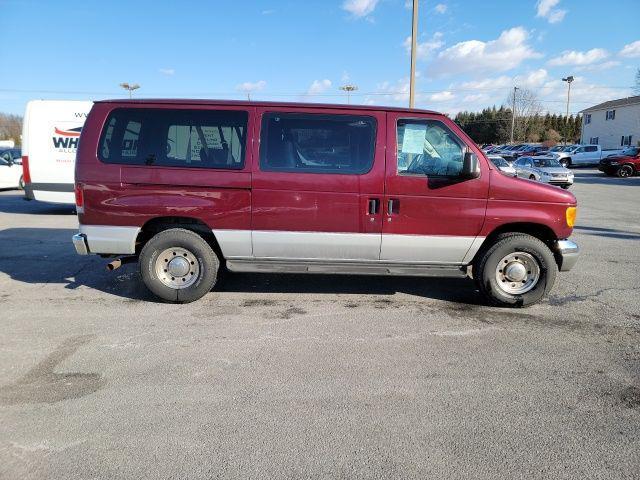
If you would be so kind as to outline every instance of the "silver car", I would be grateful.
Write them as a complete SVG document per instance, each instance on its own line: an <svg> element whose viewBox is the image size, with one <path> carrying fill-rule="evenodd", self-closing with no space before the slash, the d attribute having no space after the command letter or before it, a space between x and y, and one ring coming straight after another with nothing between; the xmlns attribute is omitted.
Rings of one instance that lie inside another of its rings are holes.
<svg viewBox="0 0 640 480"><path fill-rule="evenodd" d="M509 162L499 155L488 155L487 157L504 175L515 177L516 175L516 171L514 167L509 164Z"/></svg>
<svg viewBox="0 0 640 480"><path fill-rule="evenodd" d="M574 175L572 171L562 166L556 158L548 156L542 156L538 157L521 157L513 163L518 177L533 180L558 186L567 189L574 184Z"/></svg>

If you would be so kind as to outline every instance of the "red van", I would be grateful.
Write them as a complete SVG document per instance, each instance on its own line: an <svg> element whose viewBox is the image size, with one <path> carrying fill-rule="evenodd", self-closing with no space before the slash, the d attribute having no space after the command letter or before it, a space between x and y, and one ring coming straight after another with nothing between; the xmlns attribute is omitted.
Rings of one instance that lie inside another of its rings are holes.
<svg viewBox="0 0 640 480"><path fill-rule="evenodd" d="M77 153L75 190L80 228L73 240L77 253L138 258L141 277L150 291L165 301L186 302L197 300L211 290L223 265L231 271L472 277L492 305L525 306L537 302L552 289L558 270L570 270L578 258L578 246L569 240L576 214L576 197L555 187L501 175L476 145L450 118L436 112L385 107L192 100L96 101L87 119Z"/></svg>

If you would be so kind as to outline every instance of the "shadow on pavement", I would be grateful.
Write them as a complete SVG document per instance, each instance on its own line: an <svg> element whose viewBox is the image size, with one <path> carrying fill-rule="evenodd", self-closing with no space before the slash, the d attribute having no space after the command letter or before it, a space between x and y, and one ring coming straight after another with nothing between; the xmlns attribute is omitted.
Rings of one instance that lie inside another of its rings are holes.
<svg viewBox="0 0 640 480"><path fill-rule="evenodd" d="M70 215L75 214L75 205L54 204L36 201L29 201L25 199L23 192L19 191L9 191L0 196L0 213L23 214L46 215Z"/></svg>
<svg viewBox="0 0 640 480"><path fill-rule="evenodd" d="M10 228L0 232L0 244L13 246L0 252L0 271L17 281L38 284L59 283L69 290L84 286L131 300L158 301L149 293L140 280L136 264L125 265L114 272L106 272L107 260L94 256L77 256L71 241L74 229L21 228ZM481 296L476 292L472 280L437 278L319 275L253 274L245 274L225 272L215 290L225 292L266 293L296 293L389 295L399 292L429 298L476 305L481 304Z"/></svg>
<svg viewBox="0 0 640 480"><path fill-rule="evenodd" d="M577 226L573 228L579 231L588 235L599 236L618 239L631 240L640 240L640 233L607 228L593 227L581 226Z"/></svg>
<svg viewBox="0 0 640 480"><path fill-rule="evenodd" d="M640 177L620 178L606 175L598 171L579 172L579 170L573 169L574 175L574 184L598 184L605 185L628 186L640 186Z"/></svg>

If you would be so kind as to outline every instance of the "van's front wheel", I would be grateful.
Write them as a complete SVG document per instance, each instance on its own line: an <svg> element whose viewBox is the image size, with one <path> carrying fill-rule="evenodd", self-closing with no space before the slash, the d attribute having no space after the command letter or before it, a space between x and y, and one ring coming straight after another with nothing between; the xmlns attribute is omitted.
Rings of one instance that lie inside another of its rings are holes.
<svg viewBox="0 0 640 480"><path fill-rule="evenodd" d="M473 275L480 291L490 303L497 306L524 307L536 303L549 293L554 284L557 273L557 266L551 250L540 240L530 235L519 233L507 233L499 236L493 245L483 252L474 264Z"/></svg>
<svg viewBox="0 0 640 480"><path fill-rule="evenodd" d="M189 230L176 228L163 231L157 234L148 241L141 251L139 259L140 274L145 284L150 291L162 299L170 302L187 303L197 300L210 291L216 283L220 262L210 245L198 234Z"/></svg>

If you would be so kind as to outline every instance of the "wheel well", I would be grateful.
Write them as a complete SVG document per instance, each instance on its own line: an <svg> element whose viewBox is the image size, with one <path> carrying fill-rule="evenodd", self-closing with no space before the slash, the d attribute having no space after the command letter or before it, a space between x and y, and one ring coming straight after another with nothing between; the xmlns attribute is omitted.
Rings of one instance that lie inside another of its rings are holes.
<svg viewBox="0 0 640 480"><path fill-rule="evenodd" d="M472 262L473 263L481 256L483 252L493 244L498 236L505 233L524 233L539 239L552 249L553 245L558 239L554 231L549 227L543 224L529 223L521 222L523 223L512 223L501 225L491 232L485 239L481 247L476 254Z"/></svg>
<svg viewBox="0 0 640 480"><path fill-rule="evenodd" d="M146 222L142 227L136 240L136 253L137 255L149 239L158 233L165 230L173 228L180 228L192 231L198 234L209 244L221 260L223 257L220 248L214 235L211 228L205 223L199 219L188 217L156 217Z"/></svg>

